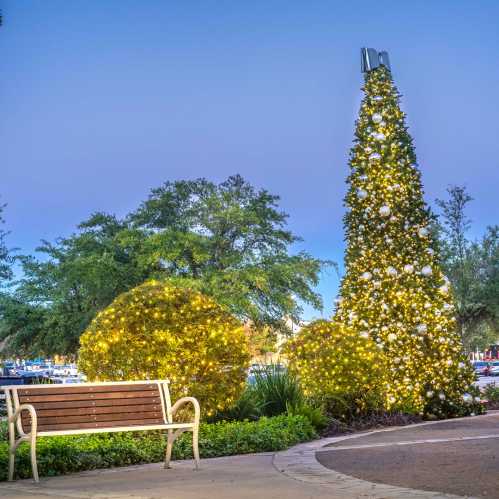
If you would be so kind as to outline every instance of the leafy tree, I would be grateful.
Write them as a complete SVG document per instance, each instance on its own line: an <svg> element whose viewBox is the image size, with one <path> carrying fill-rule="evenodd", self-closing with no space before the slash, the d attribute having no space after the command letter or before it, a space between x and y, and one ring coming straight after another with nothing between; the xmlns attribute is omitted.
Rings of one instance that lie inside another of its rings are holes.
<svg viewBox="0 0 499 499"><path fill-rule="evenodd" d="M322 305L320 297L314 290L323 262L304 253L290 254L290 246L300 240L286 228L287 215L278 209L278 197L263 190L257 190L239 176L235 176L218 185L204 179L170 182L152 191L148 199L123 219L104 213L96 213L80 224L74 234L51 243L43 241L38 251L43 254L43 260L30 256L19 257L25 274L17 289L18 301L44 314L43 326L35 325L4 323L0 331L0 338L10 336L9 345L24 345L46 354L58 353L72 354L77 351L79 338L97 312L110 304L116 296L151 278L168 279L172 284L188 286L213 297L241 320L249 322L256 328L268 327L275 331L288 332L287 318L298 322L303 302L318 308ZM31 342L22 340L19 344L15 338L28 338L30 334L34 335Z"/></svg>
<svg viewBox="0 0 499 499"><path fill-rule="evenodd" d="M12 270L11 266L12 260L9 250L6 245L5 239L8 234L1 226L5 223L3 216L3 212L6 206L4 203L0 207L0 285L4 282L12 278Z"/></svg>
<svg viewBox="0 0 499 499"><path fill-rule="evenodd" d="M439 229L442 250L441 255L443 268L452 285L456 303L457 325L465 346L469 349L483 349L496 342L499 329L499 226L489 227L481 241L469 241L467 233L471 226L471 221L466 214L466 209L472 199L464 187L454 186L448 188L449 199L436 201L441 210Z"/></svg>

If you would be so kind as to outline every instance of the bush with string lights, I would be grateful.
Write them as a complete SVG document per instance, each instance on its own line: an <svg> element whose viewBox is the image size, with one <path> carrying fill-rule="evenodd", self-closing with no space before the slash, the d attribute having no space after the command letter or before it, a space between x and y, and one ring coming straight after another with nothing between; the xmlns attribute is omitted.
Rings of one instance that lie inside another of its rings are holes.
<svg viewBox="0 0 499 499"><path fill-rule="evenodd" d="M169 379L173 399L189 394L198 398L205 417L233 405L245 387L249 357L247 341L242 325L231 315L210 298L196 291L171 285L161 281L149 281L117 297L112 304L98 314L80 339L79 368L91 380L107 381L153 379Z"/></svg>

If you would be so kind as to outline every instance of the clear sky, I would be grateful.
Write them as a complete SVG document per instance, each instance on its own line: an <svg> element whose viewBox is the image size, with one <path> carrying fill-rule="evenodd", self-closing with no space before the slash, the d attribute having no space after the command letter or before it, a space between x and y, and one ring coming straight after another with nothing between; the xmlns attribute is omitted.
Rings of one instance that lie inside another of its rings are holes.
<svg viewBox="0 0 499 499"><path fill-rule="evenodd" d="M0 89L1 199L8 203L6 215L10 245L31 253L40 240L71 234L76 224L97 209L124 215L146 197L150 188L172 179L205 177L218 182L234 172L282 197L282 206L290 215L290 227L305 240L298 247L317 256L342 262L344 248L342 222L347 160L361 95L360 46L389 50L395 81L401 93L422 171L427 202L444 196L448 184L465 184L475 199L470 211L476 236L488 225L499 222L499 55L499 1L311 1L67 0L0 0L5 25L0 30ZM328 314L339 283L333 271L324 275L320 287Z"/></svg>

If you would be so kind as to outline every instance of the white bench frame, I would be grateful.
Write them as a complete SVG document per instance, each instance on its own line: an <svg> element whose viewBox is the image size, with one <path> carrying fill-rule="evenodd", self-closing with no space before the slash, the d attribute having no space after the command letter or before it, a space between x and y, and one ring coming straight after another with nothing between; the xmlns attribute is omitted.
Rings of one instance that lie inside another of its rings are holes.
<svg viewBox="0 0 499 499"><path fill-rule="evenodd" d="M168 386L169 382L164 380L140 381L81 383L69 385L54 384L32 385L10 385L0 387L5 392L8 422L9 444L9 461L8 480L12 481L14 477L14 464L16 451L20 443L29 442L31 449L31 462L34 481L39 482L36 452L36 442L38 437L98 433L119 432L128 431L167 430L167 442L164 465L166 469L170 468L172 449L174 441L185 431L193 431L193 451L196 469L199 469L200 461L198 444L199 438L200 405L195 397L182 397L172 405ZM37 431L37 414L33 405L19 403L18 390L28 389L32 390L58 388L69 388L73 386L84 386L129 385L131 384L157 384L161 400L164 424L128 426L119 427L79 429L52 431ZM176 423L174 417L177 411L187 403L191 403L194 410L194 417L192 421ZM21 415L23 411L28 411L31 417L31 429L30 433L25 433L22 426ZM16 440L16 428L19 436Z"/></svg>

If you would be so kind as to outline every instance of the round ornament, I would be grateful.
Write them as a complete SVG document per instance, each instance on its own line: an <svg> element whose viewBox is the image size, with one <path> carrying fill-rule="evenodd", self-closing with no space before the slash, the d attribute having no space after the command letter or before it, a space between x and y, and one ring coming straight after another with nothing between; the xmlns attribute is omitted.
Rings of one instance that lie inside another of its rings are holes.
<svg viewBox="0 0 499 499"><path fill-rule="evenodd" d="M377 124L381 122L383 118L382 119L382 115L378 113L374 113L372 116L372 121Z"/></svg>
<svg viewBox="0 0 499 499"><path fill-rule="evenodd" d="M429 234L429 230L425 227L423 227L418 230L418 235L421 237L427 237Z"/></svg>
<svg viewBox="0 0 499 499"><path fill-rule="evenodd" d="M361 278L364 280L368 281L372 278L372 274L369 272L367 271L362 274L361 273Z"/></svg>
<svg viewBox="0 0 499 499"><path fill-rule="evenodd" d="M434 250L431 248L427 248L426 251L428 254L432 256L433 254L434 256Z"/></svg>
<svg viewBox="0 0 499 499"><path fill-rule="evenodd" d="M410 274L414 272L414 266L410 264L406 264L404 267L404 272L405 272Z"/></svg>
<svg viewBox="0 0 499 499"><path fill-rule="evenodd" d="M433 272L431 266L424 266L421 270L421 274L424 276L431 276Z"/></svg>
<svg viewBox="0 0 499 499"><path fill-rule="evenodd" d="M420 324L416 326L416 330L419 334L423 334L427 332L427 328L426 324Z"/></svg>
<svg viewBox="0 0 499 499"><path fill-rule="evenodd" d="M369 157L370 160L379 160L381 157L382 156L378 153L372 153Z"/></svg>
<svg viewBox="0 0 499 499"><path fill-rule="evenodd" d="M441 401L444 401L446 398L445 394L441 392L438 396Z"/></svg>
<svg viewBox="0 0 499 499"><path fill-rule="evenodd" d="M367 196L368 195L366 191L362 189L357 189L357 197L360 199L365 199Z"/></svg>
<svg viewBox="0 0 499 499"><path fill-rule="evenodd" d="M388 341L392 342L396 340L397 338L396 334L392 333L389 333L387 337Z"/></svg>
<svg viewBox="0 0 499 499"><path fill-rule="evenodd" d="M432 390L428 390L426 393L426 397L428 398L432 398L434 396L434 392Z"/></svg>
<svg viewBox="0 0 499 499"><path fill-rule="evenodd" d="M394 267L390 266L386 269L387 274L392 277L396 277L398 274L397 270Z"/></svg>
<svg viewBox="0 0 499 499"><path fill-rule="evenodd" d="M389 216L391 211L389 206L385 205L384 205L379 208L379 213L382 217L386 217Z"/></svg>
<svg viewBox="0 0 499 499"><path fill-rule="evenodd" d="M472 395L468 393L464 393L462 397L463 402L466 403L471 403L473 401L473 397Z"/></svg>
<svg viewBox="0 0 499 499"><path fill-rule="evenodd" d="M382 133L381 132L374 135L375 139L377 139L379 141L384 141L386 138L386 136Z"/></svg>

